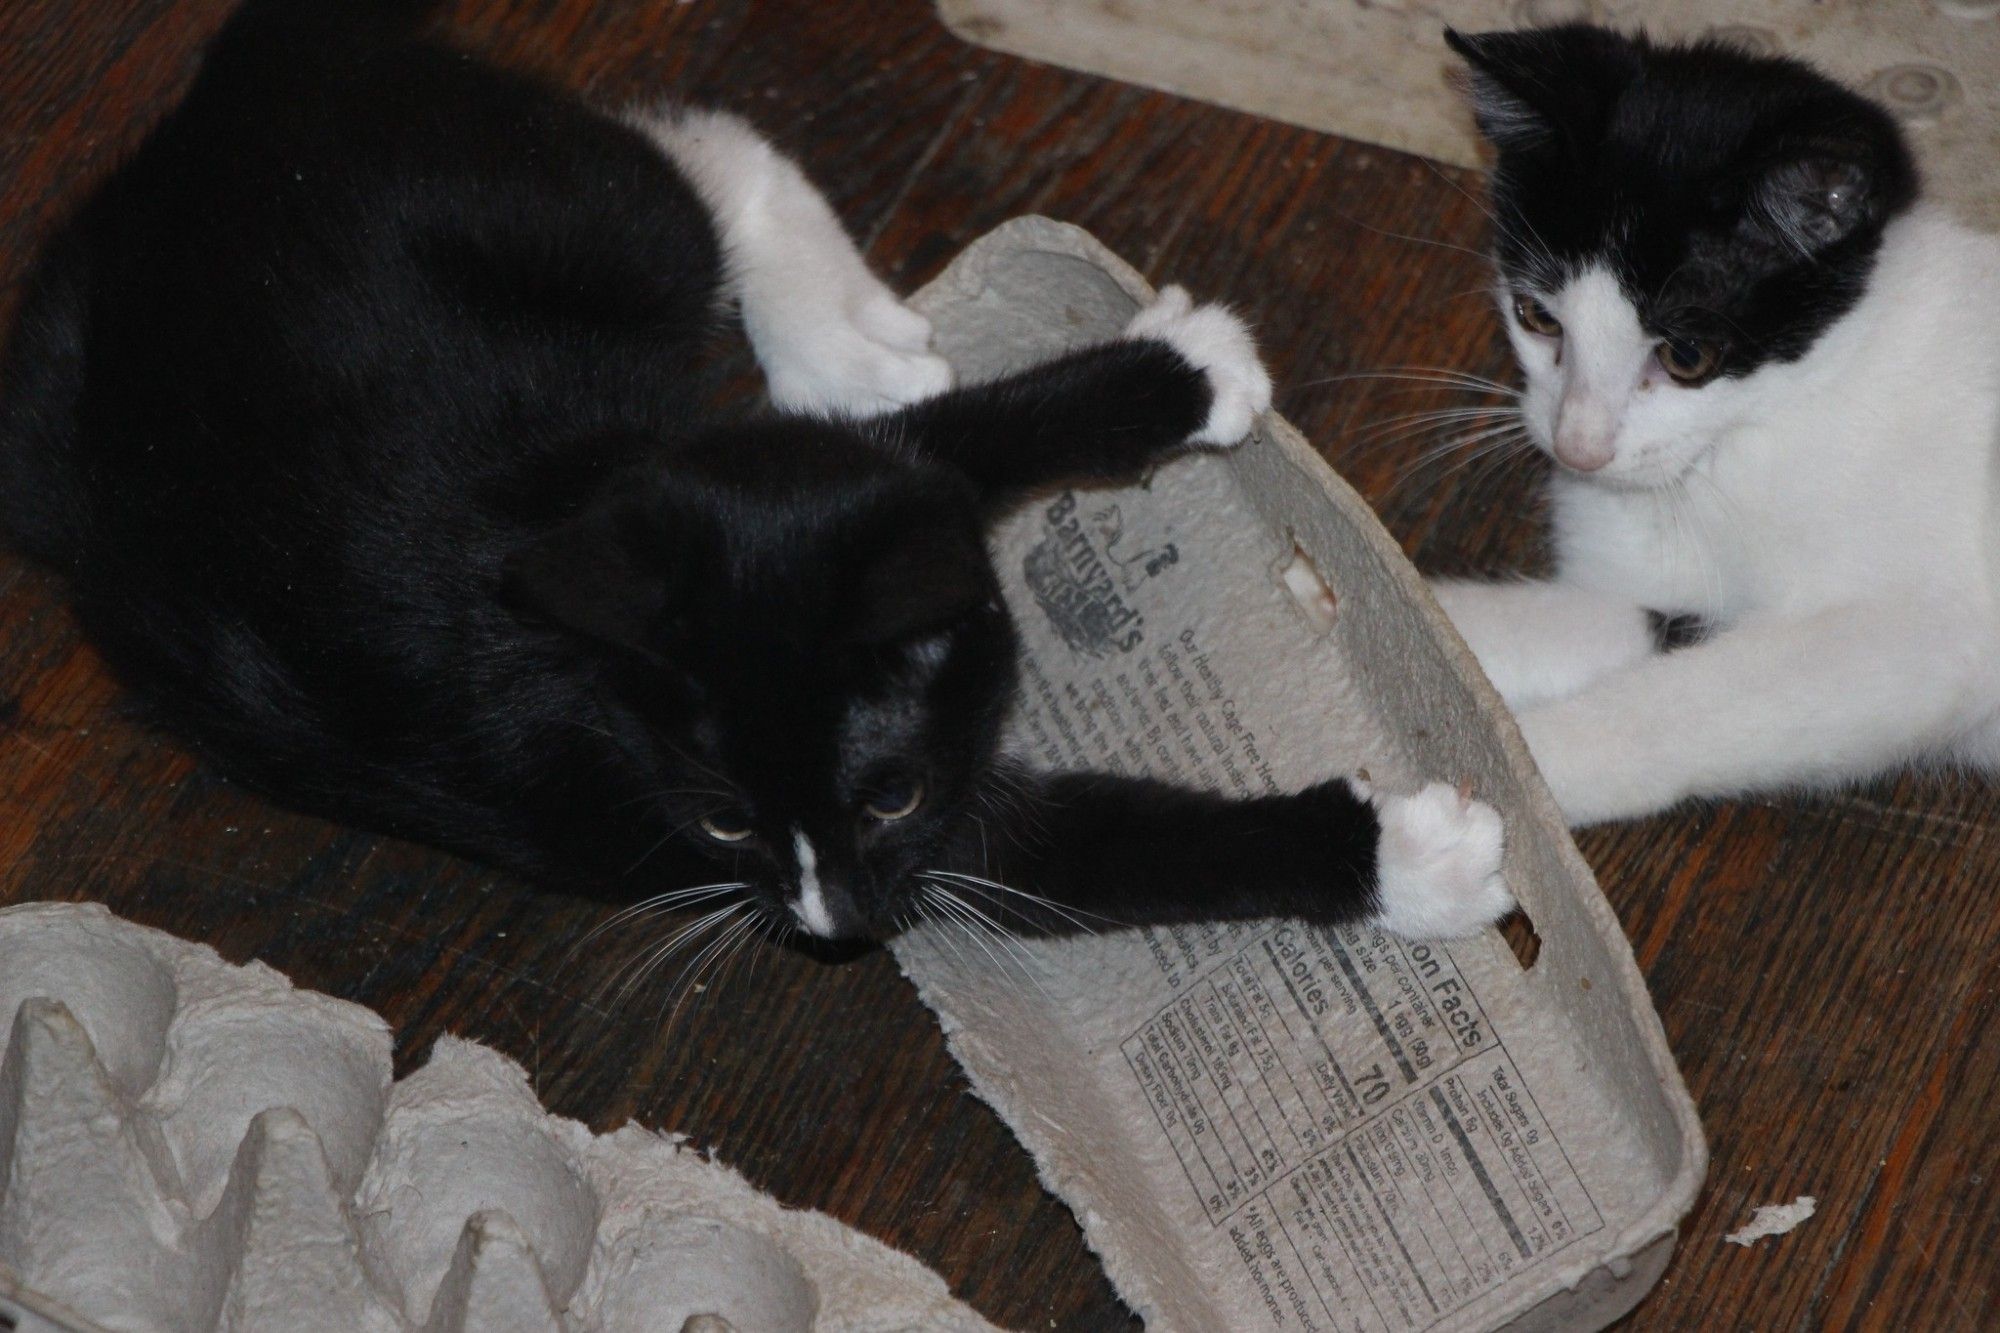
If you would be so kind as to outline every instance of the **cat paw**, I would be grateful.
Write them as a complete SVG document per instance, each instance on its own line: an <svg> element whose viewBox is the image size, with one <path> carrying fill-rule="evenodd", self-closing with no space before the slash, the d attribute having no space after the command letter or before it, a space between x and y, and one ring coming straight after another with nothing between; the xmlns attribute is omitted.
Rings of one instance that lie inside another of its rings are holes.
<svg viewBox="0 0 2000 1333"><path fill-rule="evenodd" d="M1209 414L1201 429L1189 437L1192 444L1236 445L1248 435L1257 417L1268 411L1272 402L1272 381L1259 356L1249 330L1237 315L1218 305L1195 306L1186 290L1174 284L1162 290L1154 303L1134 316L1124 332L1126 338L1151 338L1165 342L1206 377L1212 396Z"/></svg>
<svg viewBox="0 0 2000 1333"><path fill-rule="evenodd" d="M1447 783L1433 783L1411 796L1385 796L1356 784L1375 807L1381 830L1377 853L1376 924L1401 937L1416 939L1455 938L1473 935L1512 910L1516 904L1502 877L1503 824L1497 811Z"/></svg>
<svg viewBox="0 0 2000 1333"><path fill-rule="evenodd" d="M878 415L949 390L954 379L948 362L930 351L931 327L928 319L905 306L866 272L849 276L846 290L813 292L789 308L779 326L752 330L767 377L771 402L782 410L857 416Z"/></svg>

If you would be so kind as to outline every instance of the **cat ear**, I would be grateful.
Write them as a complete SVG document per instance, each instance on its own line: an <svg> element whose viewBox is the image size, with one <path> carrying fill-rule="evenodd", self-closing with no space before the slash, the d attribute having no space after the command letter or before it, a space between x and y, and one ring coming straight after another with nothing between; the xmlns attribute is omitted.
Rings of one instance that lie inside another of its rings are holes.
<svg viewBox="0 0 2000 1333"><path fill-rule="evenodd" d="M599 503L512 555L503 574L504 595L510 603L536 616L593 639L651 656L658 651L657 629L670 597L665 572L670 566L658 549L658 526L650 521L648 507L630 497Z"/></svg>
<svg viewBox="0 0 2000 1333"><path fill-rule="evenodd" d="M1916 170L1901 132L1889 114L1869 104L1848 105L1816 115L1811 129L1782 137L1761 152L1748 170L1751 183L1743 226L1807 257L1883 220L1906 205L1916 193Z"/></svg>
<svg viewBox="0 0 2000 1333"><path fill-rule="evenodd" d="M1788 246L1808 256L1847 236L1876 213L1871 182L1862 164L1833 157L1808 157L1778 164L1765 172L1753 191L1748 220Z"/></svg>
<svg viewBox="0 0 2000 1333"><path fill-rule="evenodd" d="M904 527L862 559L856 580L846 634L853 643L875 646L911 643L938 635L996 598L997 590L980 528L965 516L948 510Z"/></svg>
<svg viewBox="0 0 2000 1333"><path fill-rule="evenodd" d="M1501 151L1526 148L1593 128L1608 101L1608 90L1630 79L1638 58L1631 38L1599 28L1573 24L1565 27L1467 34L1448 28L1443 35L1448 46L1467 62L1475 115L1481 133Z"/></svg>

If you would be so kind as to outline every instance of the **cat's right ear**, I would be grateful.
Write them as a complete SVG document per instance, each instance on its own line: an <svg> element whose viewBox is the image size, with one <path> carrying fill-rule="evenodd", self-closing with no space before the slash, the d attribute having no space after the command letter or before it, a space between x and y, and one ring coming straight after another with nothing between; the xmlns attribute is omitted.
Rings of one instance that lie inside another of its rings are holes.
<svg viewBox="0 0 2000 1333"><path fill-rule="evenodd" d="M503 597L516 609L589 638L652 658L659 652L659 631L671 595L666 572L674 565L659 548L659 527L643 500L630 496L603 500L517 551L507 562L503 576Z"/></svg>
<svg viewBox="0 0 2000 1333"><path fill-rule="evenodd" d="M1614 90L1633 75L1638 58L1631 39L1600 28L1572 24L1564 27L1466 34L1447 27L1443 36L1448 46L1466 61L1476 120L1481 133L1501 152L1530 149L1552 141L1593 135Z"/></svg>

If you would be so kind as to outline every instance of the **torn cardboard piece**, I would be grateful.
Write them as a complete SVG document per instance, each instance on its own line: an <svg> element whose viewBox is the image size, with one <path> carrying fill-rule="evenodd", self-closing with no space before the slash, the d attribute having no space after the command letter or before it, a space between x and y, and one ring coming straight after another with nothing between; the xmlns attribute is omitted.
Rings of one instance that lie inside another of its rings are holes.
<svg viewBox="0 0 2000 1333"><path fill-rule="evenodd" d="M520 1065L479 1044L444 1037L421 1070L391 1083L391 1033L374 1012L293 986L269 967L231 967L211 949L117 919L99 905L35 904L0 910L0 1329L32 1333L314 1333L728 1333L995 1333L922 1265L820 1214L790 1210L675 1139L630 1126L604 1136L542 1110Z"/></svg>
<svg viewBox="0 0 2000 1333"><path fill-rule="evenodd" d="M1749 1223L1741 1230L1725 1235L1725 1242L1747 1247L1764 1238L1788 1234L1814 1215L1817 1208L1817 1199L1813 1196L1800 1196L1788 1204L1764 1205L1756 1207Z"/></svg>
<svg viewBox="0 0 2000 1333"><path fill-rule="evenodd" d="M895 948L973 1082L1033 1152L1045 1184L1071 1205L1115 1285L1154 1330L1471 1330L1599 1328L1633 1306L1658 1277L1706 1167L1705 1141L1626 943L1500 703L1404 558L1367 508L1286 423L1273 418L1241 449L1179 460L1130 490L1058 492L1026 508L995 538L999 566L1025 642L1024 685L1012 742L1032 763L1157 775L1243 794L1297 789L1326 776L1365 769L1379 785L1409 789L1430 778L1465 780L1508 821L1507 879L1543 941L1534 970L1525 973L1497 933L1447 945L1279 923L1159 930L1020 944L1001 962L934 927L906 936ZM915 299L963 380L982 379L1117 333L1152 292L1134 271L1076 228L1030 217L980 240Z"/></svg>

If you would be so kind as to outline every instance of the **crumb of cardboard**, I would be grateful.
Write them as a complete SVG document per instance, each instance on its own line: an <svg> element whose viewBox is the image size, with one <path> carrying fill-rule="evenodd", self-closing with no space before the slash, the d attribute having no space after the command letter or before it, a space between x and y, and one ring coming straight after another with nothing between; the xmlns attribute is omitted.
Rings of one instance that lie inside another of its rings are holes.
<svg viewBox="0 0 2000 1333"><path fill-rule="evenodd" d="M1724 1241L1748 1247L1761 1238L1787 1234L1815 1214L1817 1201L1814 1196L1800 1196L1791 1203L1758 1206L1755 1210L1752 1219L1742 1230L1724 1236Z"/></svg>

